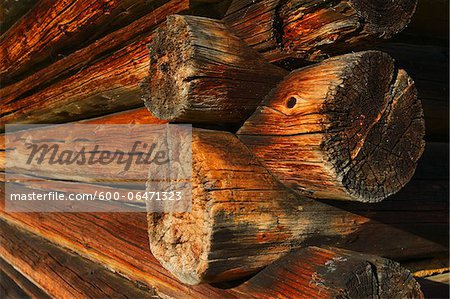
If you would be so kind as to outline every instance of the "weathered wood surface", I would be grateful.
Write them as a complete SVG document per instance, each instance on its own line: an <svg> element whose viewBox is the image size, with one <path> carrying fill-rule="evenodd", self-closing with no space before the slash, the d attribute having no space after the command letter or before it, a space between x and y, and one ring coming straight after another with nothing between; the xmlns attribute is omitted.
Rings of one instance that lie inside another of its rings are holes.
<svg viewBox="0 0 450 299"><path fill-rule="evenodd" d="M176 15L168 17L166 23L158 28L149 46L150 52L150 61L149 76L145 80L143 86L145 104L156 117L176 122L208 124L241 124L255 109L261 100L288 72L266 62L259 54L230 32L221 21L198 17Z"/></svg>
<svg viewBox="0 0 450 299"><path fill-rule="evenodd" d="M365 47L369 47L373 42L389 38L403 29L409 22L415 10L417 0L382 0L372 1L360 0L322 1L311 1L307 0L297 1L263 0L256 1L250 0L234 0L231 5L224 19L234 32L251 46L263 54L266 59L273 62L288 58L293 58L305 61L316 61L337 54Z"/></svg>
<svg viewBox="0 0 450 299"><path fill-rule="evenodd" d="M246 148L231 134L211 131L194 131L193 144L192 193L193 191L192 214L176 213L169 214L149 213L148 218L151 250L157 259L178 278L184 282L191 284L222 281L236 279L256 271L269 264L295 247L308 245L339 244L351 247L358 247L361 251L386 249L386 245L393 241L389 229L396 231L398 226L407 227L424 226L418 230L431 229L427 234L433 234L432 223L442 228L448 220L448 215L439 209L445 209L449 204L442 200L448 192L448 188L445 184L440 187L443 197L429 207L433 211L426 215L422 208L431 202L421 202L415 193L414 207L410 207L408 200L411 195L410 191L392 198L384 203L367 207L365 204L320 201L297 197L281 187L267 171L255 160L250 151ZM399 244L410 242L408 234L400 234L392 232ZM439 243L443 251L447 250L447 237L434 239L432 243ZM425 185L432 186L427 182L421 186L416 182L411 185L414 190ZM408 246L402 247L411 249L417 245ZM421 218L427 215L428 220Z"/></svg>
<svg viewBox="0 0 450 299"><path fill-rule="evenodd" d="M419 285L408 270L404 269L397 263L383 258L335 248L329 248L307 247L290 253L266 268L251 279L234 290L243 294L259 294L254 298L382 298L424 298Z"/></svg>
<svg viewBox="0 0 450 299"><path fill-rule="evenodd" d="M110 124L117 125L121 124L126 125L136 125L163 124L168 122L155 117L145 108L138 108L136 109L128 110L116 113L101 117L79 121L78 123L87 124L93 124L106 125ZM6 156L5 149L5 135L0 133L0 171L4 172L6 164L5 158Z"/></svg>
<svg viewBox="0 0 450 299"><path fill-rule="evenodd" d="M35 0L3 0L0 4L0 34L3 34L34 6L38 2Z"/></svg>
<svg viewBox="0 0 450 299"><path fill-rule="evenodd" d="M423 45L417 44L392 42L379 45L377 48L391 55L395 60L398 67L406 70L411 77L413 78L418 91L418 95L422 103L423 107L426 126L426 133L425 137L427 141L448 142L449 138L449 67L448 46L428 44Z"/></svg>
<svg viewBox="0 0 450 299"><path fill-rule="evenodd" d="M425 132L422 107L412 80L404 70L396 70L392 58L382 52L366 51L334 57L317 64L294 71L277 86L238 131L239 137L274 175L287 186L304 195L316 198L351 200L366 202L377 202L398 191L409 181L413 174L424 147L423 137Z"/></svg>
<svg viewBox="0 0 450 299"><path fill-rule="evenodd" d="M413 180L398 194L379 204L369 205L351 202L311 202L315 205L324 207L315 217L325 219L321 226L334 227L335 233L343 236L339 241L331 236L314 238L311 234L308 243L315 245L328 243L358 251L380 255L401 260L429 256L448 251L448 144L429 144ZM0 217L58 244L70 249L98 263L108 264L111 269L136 281L140 281L155 288L161 294L177 297L213 298L218 296L226 298L225 292L203 285L189 287L182 284L166 271L150 253L147 232L147 223L145 213L8 213L1 206Z"/></svg>
<svg viewBox="0 0 450 299"><path fill-rule="evenodd" d="M0 271L10 278L10 280L16 284L23 292L26 296L17 297L22 299L26 298L39 299L50 299L51 297L46 294L46 293L25 277L23 275L2 259L0 259ZM10 297L6 296L1 298L13 298L15 297ZM3 274L1 280L3 280Z"/></svg>
<svg viewBox="0 0 450 299"><path fill-rule="evenodd" d="M111 272L105 267L82 258L78 255L62 249L38 237L3 220L0 220L2 234L1 235L0 251L4 260L11 264L30 280L34 282L48 294L52 297L59 298L97 298L120 297L143 298L159 298L153 289L143 286Z"/></svg>
<svg viewBox="0 0 450 299"><path fill-rule="evenodd" d="M406 189L383 203L369 206L362 204L351 203L319 202L306 200L297 206L302 206L304 211L293 217L297 217L295 227L299 226L299 218L305 225L307 230L312 227L313 231L298 238L306 238L305 244L331 244L362 251L372 250L369 252L397 258L405 258L426 255L448 250L447 232L448 216L446 212L448 208L448 149L447 145L436 146L432 144L429 147L429 155L424 158L414 181L410 183ZM46 218L45 214L26 214L14 216L15 221L32 223L26 224L42 232L40 223ZM261 244L259 254L267 246L278 243L276 238L286 239L286 235L276 233L278 228L284 233L290 229L273 227L268 226L268 230L274 229L273 234L260 239ZM127 266L119 265L119 271L135 273L141 267L139 263L133 263L131 269ZM233 243L228 246L244 257L250 253L239 248L243 244L236 239L237 245ZM73 236L73 228L69 233L71 237L81 241L66 241L67 246L74 246L78 248L73 242L84 242L85 236ZM88 247L103 247L107 245L96 243L102 240L94 239ZM227 261L228 266L242 269L243 265L239 265ZM231 198L238 197L239 192L230 190ZM254 221L260 222L260 214L255 212ZM231 228L244 229L246 227L238 227L230 221ZM222 159L229 160L231 164L233 160L226 158L229 153L225 152ZM224 151L230 151L230 145L227 141ZM105 255L111 259L111 253L106 251ZM48 234L49 225L44 231L44 235ZM284 215L275 215L274 221ZM199 153L205 153L205 149L200 148ZM240 217L239 214L232 214L232 217ZM101 118L94 121L104 123ZM218 146L214 140L212 148ZM145 224L141 224L141 229L145 230ZM48 220L58 223L58 219ZM233 172L229 179L232 183ZM32 221L39 215L37 222ZM114 122L114 117L110 117L110 121ZM143 275L140 269L137 275ZM287 201L288 206L294 203ZM126 240L128 236L120 236ZM254 254L258 256L258 248ZM228 135L231 141L233 135ZM206 170L210 163L208 159ZM72 217L67 212L65 216ZM65 224L70 221L62 220ZM223 245L218 243L219 249ZM209 158L211 154L204 155ZM254 180L253 175L249 181ZM245 154L246 148L241 153ZM247 160L252 162L252 157ZM111 221L111 226L116 221ZM270 211L264 212L270 215ZM88 249L88 255L92 254ZM94 253L95 258L99 257ZM86 248L81 251L86 252Z"/></svg>
<svg viewBox="0 0 450 299"><path fill-rule="evenodd" d="M3 86L0 90L0 97L5 105L17 100L31 95L40 88L47 87L59 79L63 79L72 75L93 63L96 59L107 57L110 52L113 52L141 37L147 35L170 14L190 9L190 0L174 0L166 3L140 18L129 25L119 29L66 56L60 57L60 59L44 68L32 73L24 79L7 86Z"/></svg>
<svg viewBox="0 0 450 299"><path fill-rule="evenodd" d="M163 0L159 1L133 0L117 1L85 0L77 1L73 0L63 1L43 0L36 4L30 12L10 29L0 40L0 60L2 64L0 68L0 78L3 84L8 84L23 78L27 72L47 65L59 57L67 55L74 51L83 47L113 31L128 24L150 12L168 1Z"/></svg>
<svg viewBox="0 0 450 299"><path fill-rule="evenodd" d="M8 276L2 271L0 271L0 296L1 298L14 299L26 299L30 298L21 288L18 284L17 284Z"/></svg>
<svg viewBox="0 0 450 299"><path fill-rule="evenodd" d="M110 269L131 279L151 287L158 293L177 298L183 297L206 298L217 297L227 293L226 291L217 290L206 285L194 287L190 287L181 283L165 270L151 254L149 248L146 217L144 213L15 213L9 213L5 212L2 199L0 217L24 229L40 236L54 243L71 250L99 264L107 265Z"/></svg>
<svg viewBox="0 0 450 299"><path fill-rule="evenodd" d="M141 94L139 84L146 75L149 61L148 52L146 46L152 39L154 35L150 32L148 22L153 25L163 21L167 15L186 10L186 1L177 1L175 6L167 5L164 9L155 11L153 21L141 22L137 21L136 29L145 31L139 37L129 44L102 58L93 61L89 65L84 65L73 74L69 71L68 75L50 85L38 90L34 93L19 96L15 95L7 99L0 115L0 124L11 123L52 123L65 122L93 117L141 106L142 102L140 98ZM67 68L71 69L71 61L87 60L92 59L90 50L86 52L81 50L68 59L61 62L62 66L55 67L56 72L63 71ZM99 42L104 48L108 44L109 36ZM17 89L13 88L5 91L15 93ZM25 80L25 85L36 84Z"/></svg>

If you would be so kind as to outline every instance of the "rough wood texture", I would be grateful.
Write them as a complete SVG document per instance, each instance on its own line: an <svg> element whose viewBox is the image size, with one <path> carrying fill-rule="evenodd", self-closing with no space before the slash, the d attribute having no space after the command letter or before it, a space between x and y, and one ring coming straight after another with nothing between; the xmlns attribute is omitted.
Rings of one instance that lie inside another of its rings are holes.
<svg viewBox="0 0 450 299"><path fill-rule="evenodd" d="M267 267L251 279L235 289L243 294L258 294L257 298L358 298L409 298L413 299L424 298L419 285L408 270L404 269L397 263L383 258L335 248L328 248L308 247L293 252Z"/></svg>
<svg viewBox="0 0 450 299"><path fill-rule="evenodd" d="M2 233L0 237L0 252L5 260L11 264L30 280L34 282L48 294L55 298L99 298L120 297L143 298L159 298L153 290L136 284L118 275L111 272L102 266L93 263L73 253L64 250L42 239L3 220L0 220L1 229Z"/></svg>
<svg viewBox="0 0 450 299"><path fill-rule="evenodd" d="M448 205L441 200L429 215L429 219L425 221L422 207L419 213L405 210L409 196L405 194L395 197L383 204L368 207L364 204L328 201L324 202L295 197L279 185L264 168L260 166L248 150L230 134L210 131L196 131L193 140L193 192L192 213L179 213L167 214L149 213L148 218L151 250L157 259L181 281L191 284L230 280L241 277L256 271L280 257L292 248L309 244L319 245L328 244L349 246L363 251L372 246L380 250L392 241L391 228L395 231L400 227L409 232L408 226L438 220L439 224L446 223L448 215L436 211ZM409 243L407 234L398 234L393 232L400 243ZM447 238L433 238L433 242L444 242L441 248L445 251ZM414 224L406 224L413 213L421 218L412 220ZM447 195L448 187L443 187L442 193ZM427 233L429 238L433 230Z"/></svg>
<svg viewBox="0 0 450 299"><path fill-rule="evenodd" d="M74 52L67 56L61 57L55 62L46 67L31 74L22 80L10 85L3 87L0 91L0 97L5 105L22 98L29 96L38 90L38 88L48 87L51 83L55 83L59 79L63 79L88 66L98 59L107 56L110 52L114 52L127 44L132 43L134 39L147 35L170 14L186 10L190 7L190 0L172 0L167 3L162 5L129 25L119 29L109 34Z"/></svg>
<svg viewBox="0 0 450 299"><path fill-rule="evenodd" d="M393 42L380 45L378 48L392 56L395 60L398 67L407 70L408 74L413 78L418 91L418 95L421 100L423 107L426 126L426 133L425 137L427 141L442 142L449 142L449 59L448 55L449 51L447 39L447 46L431 45L427 45Z"/></svg>
<svg viewBox="0 0 450 299"><path fill-rule="evenodd" d="M352 202L329 202L311 201L311 206L316 205L318 211L311 223L317 227L307 238L307 244L327 244L401 260L431 256L441 252L448 252L448 144L429 144L423 157L413 180L400 192L382 203L370 205ZM242 294L230 295L230 290L219 290L205 284L191 287L182 284L160 265L156 259L150 254L147 231L147 223L145 213L10 213L5 211L2 199L0 206L0 217L51 241L74 251L100 264L107 264L109 268L130 278L134 281L139 281L154 288L161 295L179 298L242 298ZM325 226L334 228L334 233L341 236L319 236ZM306 221L300 220L297 225L304 225ZM310 210L306 209L305 218ZM316 238L312 235L317 232Z"/></svg>
<svg viewBox="0 0 450 299"><path fill-rule="evenodd" d="M0 271L10 278L10 280L16 284L26 295L25 296L17 297L22 299L26 298L39 299L48 299L52 298L30 281L19 272L6 262L2 259L0 259ZM1 298L13 298L15 297L10 297L6 296ZM3 274L2 276L1 280L3 280Z"/></svg>
<svg viewBox="0 0 450 299"><path fill-rule="evenodd" d="M231 134L217 131L194 130L192 142L192 213L148 213L150 247L152 252L162 265L184 283L193 284L204 282L217 282L239 278L252 273L270 263L289 249L290 243L304 228L299 222L297 204L292 195L265 170L239 140Z"/></svg>
<svg viewBox="0 0 450 299"><path fill-rule="evenodd" d="M109 113L141 106L142 102L140 98L141 94L139 84L146 74L149 60L146 44L152 40L154 34L146 32L138 39L124 47L101 59L96 60L84 68L30 95L20 97L7 103L2 108L0 115L0 129L7 123L60 123L103 115ZM185 1L173 6L167 6L165 10L156 12L157 22L162 22L167 15L185 10Z"/></svg>
<svg viewBox="0 0 450 299"><path fill-rule="evenodd" d="M14 299L26 299L30 298L21 288L18 284L17 284L8 276L2 271L0 271L0 296L1 298Z"/></svg>
<svg viewBox="0 0 450 299"><path fill-rule="evenodd" d="M3 84L9 84L21 78L28 72L47 65L58 57L64 56L102 37L106 34L126 25L150 12L168 1L162 0L113 0L109 1L101 0L74 0L64 1L42 0L23 18L0 39L0 59L2 63L0 67L0 78Z"/></svg>
<svg viewBox="0 0 450 299"><path fill-rule="evenodd" d="M234 0L229 9L224 19L236 34L272 62L288 58L295 58L308 61L316 61L338 53L347 52L351 49L367 47L374 41L387 39L403 29L409 22L415 10L417 0L369 0L343 0L339 1L325 0L304 0L298 1L284 0Z"/></svg>
<svg viewBox="0 0 450 299"><path fill-rule="evenodd" d="M145 104L156 117L176 122L199 123L206 123L241 124L254 110L262 99L281 79L287 72L264 61L261 56L229 31L221 21L198 17L177 15L168 17L166 23L156 31L155 37L149 45L150 53L150 66L149 75L143 84Z"/></svg>
<svg viewBox="0 0 450 299"><path fill-rule="evenodd" d="M329 59L321 63L292 72L268 95L263 103L245 123L237 133L240 138L275 176L287 186L304 195L316 198L351 200L366 202L377 202L399 191L411 178L424 148L424 123L421 103L418 99L414 83L404 70L396 70L392 58L382 52L368 51L344 55Z"/></svg>

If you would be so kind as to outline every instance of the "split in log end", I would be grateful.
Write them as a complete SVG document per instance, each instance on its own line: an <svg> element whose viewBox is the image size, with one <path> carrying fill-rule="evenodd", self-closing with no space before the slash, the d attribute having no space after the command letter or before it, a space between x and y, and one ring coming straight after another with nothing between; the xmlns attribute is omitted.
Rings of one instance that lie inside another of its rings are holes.
<svg viewBox="0 0 450 299"><path fill-rule="evenodd" d="M236 289L243 293L257 294L261 298L277 298L281 297L298 298L337 298L341 299L352 298L424 298L419 285L410 272L402 267L397 263L383 258L335 248L306 247L292 252L269 266L245 283Z"/></svg>
<svg viewBox="0 0 450 299"><path fill-rule="evenodd" d="M255 51L230 32L226 25L220 21L201 17L173 15L156 31L155 37L149 45L150 55L150 62L149 75L142 83L143 99L147 108L158 118L174 122L209 124L241 124L256 108L264 95L268 93L288 72L267 62Z"/></svg>
<svg viewBox="0 0 450 299"><path fill-rule="evenodd" d="M241 138L266 165L283 183L305 195L317 198L352 200L367 202L377 202L398 191L411 179L424 148L424 136L425 130L421 103L417 96L417 91L412 80L404 70L395 70L393 58L376 50L340 56L326 60L322 63L293 72L270 93L265 102L244 125L238 132Z"/></svg>

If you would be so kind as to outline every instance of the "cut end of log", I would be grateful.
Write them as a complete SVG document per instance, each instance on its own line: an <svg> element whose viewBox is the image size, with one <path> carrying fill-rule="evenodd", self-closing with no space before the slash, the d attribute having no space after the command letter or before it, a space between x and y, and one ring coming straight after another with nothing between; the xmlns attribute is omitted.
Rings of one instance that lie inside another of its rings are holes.
<svg viewBox="0 0 450 299"><path fill-rule="evenodd" d="M402 267L397 263L383 258L335 248L306 247L292 252L269 266L245 283L237 288L242 293L260 294L265 298L285 297L294 298L337 298L341 299L352 298L424 298L419 285L410 272Z"/></svg>
<svg viewBox="0 0 450 299"><path fill-rule="evenodd" d="M410 21L418 0L376 0L347 0L345 1L323 1L323 3L306 5L303 1L286 1L280 5L274 20L274 36L282 52L291 56L314 61L326 58L329 54L340 53L347 47L354 47L359 48L364 47L363 43L367 43L371 41L388 39L405 28Z"/></svg>
<svg viewBox="0 0 450 299"><path fill-rule="evenodd" d="M409 23L416 9L418 1L419 0L349 0L349 4L354 8L360 18L365 19L367 32L382 39L388 39L405 28Z"/></svg>
<svg viewBox="0 0 450 299"><path fill-rule="evenodd" d="M183 83L183 79L192 76L192 66L189 59L192 55L193 48L190 45L191 40L190 35L186 21L182 16L174 15L168 17L165 23L160 26L157 30L151 45L149 45L150 59L150 69L151 77L145 78L142 84L143 98L146 107L158 118L171 121L180 118L188 104L188 90Z"/></svg>
<svg viewBox="0 0 450 299"><path fill-rule="evenodd" d="M286 71L267 62L254 50L237 37L233 35L222 21L199 17L175 15L168 17L166 23L159 27L149 47L150 51L150 62L149 75L142 84L143 94L143 99L147 108L158 118L174 122L210 124L242 124L254 111L264 96L286 75Z"/></svg>
<svg viewBox="0 0 450 299"><path fill-rule="evenodd" d="M424 148L423 138L425 131L422 108L414 83L404 70L395 70L393 58L376 50L340 56L325 61L319 64L292 72L268 97L265 102L244 125L239 131L241 140L252 148L256 154L285 184L301 193L317 198L323 198L377 202L398 191L411 179Z"/></svg>
<svg viewBox="0 0 450 299"><path fill-rule="evenodd" d="M292 193L275 180L239 140L231 133L203 130L194 130L192 144L193 159L192 174L192 211L188 213L148 213L149 235L151 252L167 270L184 283L194 285L207 282L229 281L254 273L290 250L290 240L305 230L305 220L300 226L298 215L300 211ZM285 215L292 210L295 216ZM292 226L296 229L285 229Z"/></svg>

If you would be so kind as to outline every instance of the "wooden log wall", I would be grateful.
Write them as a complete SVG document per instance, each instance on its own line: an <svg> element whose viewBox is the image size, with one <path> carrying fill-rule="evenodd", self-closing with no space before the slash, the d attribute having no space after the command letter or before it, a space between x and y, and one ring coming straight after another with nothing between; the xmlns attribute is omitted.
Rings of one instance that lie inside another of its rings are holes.
<svg viewBox="0 0 450 299"><path fill-rule="evenodd" d="M329 298L344 292L357 294L361 292L361 285L353 281L363 278L365 294L372 295L388 296L394 292L415 298L423 298L418 285L407 270L400 267L397 263L384 259L339 249L323 249L312 246L290 254L272 266L262 271L255 277L238 287L226 290L216 289L210 286L209 295L215 293L222 298L271 298L269 294L285 297L290 297L293 293L285 293L284 288L294 289L299 294L324 294ZM43 293L28 281L27 277L34 280L36 284L51 296L66 297L88 298L108 296L116 296L122 293L127 296L138 296L135 298L162 298L164 294L135 281L110 273L107 269L92 263L21 229L1 220L3 232L0 250L8 260L14 259L15 265L23 275L2 262L8 271L21 279L19 283L24 287L33 298L50 298L47 294ZM298 277L290 281L289 285L276 284L272 283L280 274L289 275L290 271L298 271L296 268L302 260L307 260L311 268L303 269L300 281ZM21 255L16 257L11 255L12 251L23 245L27 245L26 254L27 260ZM36 254L36 250L46 254L47 258L43 258ZM16 285L12 290L23 295ZM183 297L192 297L192 293L185 293ZM29 266L30 262L35 266L32 271ZM196 296L196 298L206 298L206 296ZM330 267L334 273L330 273ZM340 284L342 289L338 290Z"/></svg>
<svg viewBox="0 0 450 299"><path fill-rule="evenodd" d="M404 70L396 70L393 59L384 53L371 51L354 53L328 59L319 64L294 71L281 82L281 78L287 72L251 60L246 57L256 55L240 44L228 43L235 52L216 42L219 36L227 36L227 40L232 40L220 23L203 18L175 16L168 20L167 26L158 31L151 45L151 63L149 76L144 87L146 105L154 115L170 121L200 124L227 123L241 124L263 99L271 88L278 85L238 132L241 139L283 183L305 195L317 198L327 198L373 202L379 201L396 192L406 184L413 174L424 145L423 137L425 132L422 107L413 81ZM179 36L185 36L180 46L177 42ZM206 27L213 33L205 34Z"/></svg>
<svg viewBox="0 0 450 299"><path fill-rule="evenodd" d="M278 0L234 0L227 9L227 1L205 0L135 1L56 1L42 0L27 12L11 13L11 26L0 38L2 65L0 69L1 130L5 123L59 123L75 121L92 124L143 124L181 122L233 132L194 129L193 154L193 213L13 213L5 210L2 191L0 215L2 259L0 270L12 279L1 288L15 294L35 284L53 298L104 296L223 298L313 296L337 297L354 294L389 298L401 294L405 297L423 298L416 281L399 264L366 253L404 260L436 257L448 253L448 144L429 143L423 158L425 122L431 122L425 137L428 141L448 141L447 130L448 88L442 63L448 60L443 32L399 35L394 42L377 46L398 60L397 66L389 55L376 51L359 52L331 58L327 57L368 48L397 34L410 22L417 0L282 1ZM77 184L57 179L78 180L82 170L46 169L54 188L68 192L109 188L88 180ZM37 184L24 175L13 182L20 188L46 190L51 185ZM178 14L193 14L219 17L216 7L227 11L222 21ZM0 136L0 172L5 170L4 136ZM247 281L236 287L237 282L213 286L205 283L220 283L238 279ZM351 201L377 202L397 192L384 202L370 205ZM413 18L412 27L426 28ZM417 91L410 75L418 77ZM152 113L142 107L141 90L146 105ZM144 183L129 188L145 190ZM275 279L282 274L286 279L281 283ZM420 0L418 11L426 10ZM20 276L33 283L28 286Z"/></svg>
<svg viewBox="0 0 450 299"><path fill-rule="evenodd" d="M309 244L330 244L358 251L362 251L402 260L434 255L447 250L448 220L448 170L448 148L446 144L428 145L428 153L423 158L415 177L406 188L392 198L382 203L368 206L364 204L346 203L322 203L312 201L311 205L322 206L316 217L323 220L322 227L334 228L335 232L341 236L339 241L329 236L322 240L309 236ZM117 272L157 288L161 292L175 297L186 293L207 295L210 291L207 286L186 287L175 280L158 263L148 250L147 223L145 213L9 213L2 210L0 217L83 255L97 262L106 264ZM433 200L428 196L433 193ZM66 223L62 228L59 223Z"/></svg>
<svg viewBox="0 0 450 299"><path fill-rule="evenodd" d="M0 40L0 59L3 63L0 69L0 78L4 84L16 81L34 68L38 68L48 64L55 60L50 58L59 55L64 56L119 28L129 24L133 21L149 13L159 6L171 1L147 1L143 0L107 1L63 1L43 0L36 4L30 12L2 36Z"/></svg>
<svg viewBox="0 0 450 299"><path fill-rule="evenodd" d="M404 28L409 22L415 10L417 0L403 0L399 1L379 0L375 1L357 0L333 1L309 1L251 0L234 0L231 5L224 19L237 35L250 45L263 54L266 59L273 62L289 58L299 59L303 61L314 61L321 60L330 56L347 52L351 49L359 49L370 46L373 42L390 38ZM256 22L260 26L253 26Z"/></svg>

